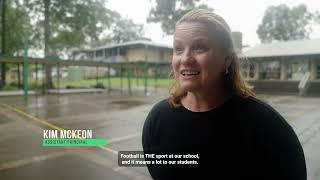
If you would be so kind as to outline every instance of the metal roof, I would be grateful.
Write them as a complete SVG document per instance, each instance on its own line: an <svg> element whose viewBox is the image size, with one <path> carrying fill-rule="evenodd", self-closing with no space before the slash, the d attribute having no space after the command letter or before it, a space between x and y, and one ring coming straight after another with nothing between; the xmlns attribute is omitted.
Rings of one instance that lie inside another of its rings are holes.
<svg viewBox="0 0 320 180"><path fill-rule="evenodd" d="M105 49L109 49L119 47L123 47L135 45L146 45L150 46L163 48L172 49L172 46L167 45L154 42L145 40L138 40L134 41L131 41L117 44L113 44L97 47L90 49L82 50L85 51L95 51Z"/></svg>
<svg viewBox="0 0 320 180"><path fill-rule="evenodd" d="M249 48L245 51L243 53L244 56L249 58L260 57L284 56L288 56L309 55L315 55L319 54L320 56L320 39L312 39L308 40L300 40L281 42L271 43L265 44L261 44L251 48Z"/></svg>

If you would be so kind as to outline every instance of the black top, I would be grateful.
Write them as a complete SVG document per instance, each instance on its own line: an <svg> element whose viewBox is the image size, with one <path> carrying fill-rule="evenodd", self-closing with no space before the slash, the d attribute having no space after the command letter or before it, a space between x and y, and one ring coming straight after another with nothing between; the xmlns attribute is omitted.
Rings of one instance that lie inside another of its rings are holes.
<svg viewBox="0 0 320 180"><path fill-rule="evenodd" d="M199 154L200 158L197 165L148 165L149 172L154 179L189 179L206 177L206 179L240 179L238 178L261 180L306 180L306 168L303 150L295 133L292 128L280 114L267 104L253 97L245 98L234 96L222 105L212 110L204 112L193 112L182 106L174 108L169 105L168 99L163 100L155 105L148 115L144 125L142 138L144 153L153 154Z"/></svg>

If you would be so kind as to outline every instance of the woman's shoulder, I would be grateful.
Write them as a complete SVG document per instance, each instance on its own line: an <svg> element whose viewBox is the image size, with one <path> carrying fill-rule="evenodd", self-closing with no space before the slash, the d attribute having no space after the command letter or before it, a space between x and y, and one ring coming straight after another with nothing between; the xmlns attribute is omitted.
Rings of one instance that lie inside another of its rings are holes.
<svg viewBox="0 0 320 180"><path fill-rule="evenodd" d="M261 116L265 116L269 117L271 116L276 117L283 118L278 111L274 109L271 105L264 101L256 97L250 96L249 97L243 98L241 98L240 102L240 106L241 106L243 111L247 112L251 112L254 114Z"/></svg>
<svg viewBox="0 0 320 180"><path fill-rule="evenodd" d="M166 115L170 109L169 99L164 99L160 101L156 103L155 103L147 115L146 119L144 123L144 127L143 129L144 135L148 134L150 137L157 133L158 130L160 125L160 120L162 117L162 115Z"/></svg>
<svg viewBox="0 0 320 180"><path fill-rule="evenodd" d="M296 136L294 131L292 127L284 117L276 110L270 105L262 100L259 99L255 97L249 97L244 100L245 104L244 107L246 112L243 113L247 113L252 115L251 116L256 126L256 130L261 134L262 132L263 136L265 136L269 135L277 139L277 135L284 135L284 136L288 135L292 137Z"/></svg>
<svg viewBox="0 0 320 180"><path fill-rule="evenodd" d="M147 120L145 121L156 121L156 119L160 119L158 118L162 115L168 114L171 108L170 106L169 99L163 99L161 100L153 105L153 106L149 112L147 116Z"/></svg>
<svg viewBox="0 0 320 180"><path fill-rule="evenodd" d="M288 129L292 130L291 126L285 118L275 109L269 104L266 102L262 100L255 97L248 97L246 98L242 98L242 99L239 104L239 113L241 114L245 114L245 117L250 119L255 122L254 123L258 129L268 129L268 128L281 131L281 130Z"/></svg>
<svg viewBox="0 0 320 180"><path fill-rule="evenodd" d="M155 114L162 113L168 111L169 111L171 106L170 107L169 99L167 98L165 99L163 99L154 104L149 114L152 113L157 113Z"/></svg>

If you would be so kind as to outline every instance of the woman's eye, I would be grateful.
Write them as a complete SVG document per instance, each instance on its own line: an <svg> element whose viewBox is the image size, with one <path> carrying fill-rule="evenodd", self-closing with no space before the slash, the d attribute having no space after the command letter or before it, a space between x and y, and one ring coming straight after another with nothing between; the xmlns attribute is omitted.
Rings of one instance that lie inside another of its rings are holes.
<svg viewBox="0 0 320 180"><path fill-rule="evenodd" d="M183 48L177 47L178 48L174 48L174 50L175 54L179 54L183 53Z"/></svg>
<svg viewBox="0 0 320 180"><path fill-rule="evenodd" d="M202 46L196 46L193 48L193 52L194 51L198 53L206 52L204 51L207 49Z"/></svg>

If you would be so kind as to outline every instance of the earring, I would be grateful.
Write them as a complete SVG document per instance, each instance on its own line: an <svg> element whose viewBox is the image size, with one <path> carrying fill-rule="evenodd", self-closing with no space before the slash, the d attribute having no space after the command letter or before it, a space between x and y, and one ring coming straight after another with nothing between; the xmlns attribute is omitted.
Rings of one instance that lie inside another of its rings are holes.
<svg viewBox="0 0 320 180"><path fill-rule="evenodd" d="M225 73L226 76L228 73L228 68L226 68Z"/></svg>

